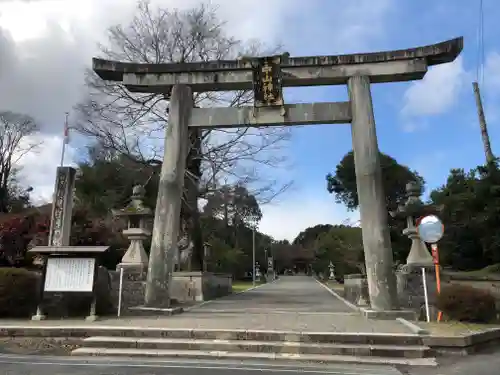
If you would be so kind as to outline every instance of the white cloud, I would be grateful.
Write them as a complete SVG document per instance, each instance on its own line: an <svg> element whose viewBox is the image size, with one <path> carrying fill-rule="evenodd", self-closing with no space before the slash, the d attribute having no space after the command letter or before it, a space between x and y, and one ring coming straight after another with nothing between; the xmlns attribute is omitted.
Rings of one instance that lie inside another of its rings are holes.
<svg viewBox="0 0 500 375"><path fill-rule="evenodd" d="M19 177L20 181L27 186L32 186L34 189L31 195L35 203L49 202L51 200L54 188L56 172L56 168L60 163L62 148L62 137L53 135L37 135L27 137L23 140L28 143L43 143L43 145L35 150L23 156L19 163L22 168ZM76 150L69 145L65 149L65 166L75 165L72 161L75 158Z"/></svg>
<svg viewBox="0 0 500 375"><path fill-rule="evenodd" d="M359 214L357 211L353 212L348 212L344 206L335 203L334 197L325 191L308 191L294 192L294 194L288 194L279 201L262 207L263 217L259 226L259 231L270 235L277 240L287 239L291 241L302 231L308 227L312 227L318 224L340 224L348 221L353 223L359 221Z"/></svg>
<svg viewBox="0 0 500 375"><path fill-rule="evenodd" d="M404 94L404 105L401 113L406 117L436 115L441 114L446 112L454 106L466 81L468 75L463 66L463 62L462 57L458 57L454 62L435 66L430 68L423 80L413 82Z"/></svg>
<svg viewBox="0 0 500 375"><path fill-rule="evenodd" d="M484 66L484 72L485 80L484 82L487 90L490 90L498 93L498 89L500 89L500 53L493 51L487 56Z"/></svg>
<svg viewBox="0 0 500 375"><path fill-rule="evenodd" d="M55 174L60 157L62 126L65 114L80 98L83 80L83 70L96 52L96 42L104 41L104 33L108 26L118 23L126 23L132 15L136 4L135 0L41 0L37 1L0 1L0 105L0 110L8 109L33 116L41 125L41 137L45 143L40 151L26 156L21 163L23 167L23 181L35 187L34 196L38 199L51 199ZM218 6L221 18L227 20L228 32L240 39L246 40L255 38L271 44L279 40L285 44L296 42L287 40L287 33L294 28L301 30L300 43L316 44L322 51L351 52L369 47L367 41L371 42L383 33L383 22L393 0L380 0L374 5L372 0L340 0L335 22L316 22L317 14L306 16L305 8L309 10L314 6L300 0L274 0L266 3L265 11L256 11L254 0L211 0L212 4ZM305 227L322 223L339 223L350 216L326 194L313 194L314 199L303 201L307 194L288 195L275 205L264 207L263 230L277 238L292 238ZM153 0L152 3L181 8L188 8L201 2L198 0ZM77 151L69 147L67 160L76 160ZM300 19L300 24L290 24L289 19Z"/></svg>

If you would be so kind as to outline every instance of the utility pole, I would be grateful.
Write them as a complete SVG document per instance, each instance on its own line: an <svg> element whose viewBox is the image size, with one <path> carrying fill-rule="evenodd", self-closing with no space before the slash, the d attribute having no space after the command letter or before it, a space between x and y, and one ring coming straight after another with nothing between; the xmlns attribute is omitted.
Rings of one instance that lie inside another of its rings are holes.
<svg viewBox="0 0 500 375"><path fill-rule="evenodd" d="M487 126L481 98L480 90L479 86L477 82L473 82L473 87L475 98L481 133L483 145L484 150L487 163L489 164L493 162L495 158L492 152L488 133Z"/></svg>
<svg viewBox="0 0 500 375"><path fill-rule="evenodd" d="M256 258L255 239L255 229L256 225L253 225L252 230L252 256L253 262L252 281L252 286L255 287L256 285Z"/></svg>

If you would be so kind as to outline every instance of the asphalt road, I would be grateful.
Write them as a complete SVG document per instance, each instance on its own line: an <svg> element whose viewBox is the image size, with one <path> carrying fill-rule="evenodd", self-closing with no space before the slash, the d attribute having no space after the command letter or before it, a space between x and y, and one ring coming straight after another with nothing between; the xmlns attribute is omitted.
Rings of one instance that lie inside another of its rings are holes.
<svg viewBox="0 0 500 375"><path fill-rule="evenodd" d="M261 363L250 361L241 362L237 361L202 361L138 359L108 358L100 357L96 358L0 355L0 375L147 375L254 375L258 373L274 375L296 375L300 374L317 375L468 375L498 375L500 366L500 351L460 358L445 358L439 367L435 368L418 367L406 368L387 366L353 365L342 364L316 365L306 365L294 363Z"/></svg>
<svg viewBox="0 0 500 375"><path fill-rule="evenodd" d="M294 375L298 374L319 375L465 375L498 375L500 366L500 351L459 358L447 358L442 361L439 367L430 367L395 368L391 366L351 365L346 364L308 365L293 363L262 363L251 361L189 361L180 359L176 360L130 359L102 357L93 358L73 357L56 357L27 355L23 356L13 355L0 355L0 375L147 375L254 375L258 373L274 375Z"/></svg>
<svg viewBox="0 0 500 375"><path fill-rule="evenodd" d="M401 375L401 373L390 366L345 365L312 366L292 364L264 364L255 362L205 361L196 361L172 360L168 361L142 360L130 360L106 358L75 358L0 355L0 375L7 375L135 375L254 375L258 374L285 375L305 374L315 375Z"/></svg>

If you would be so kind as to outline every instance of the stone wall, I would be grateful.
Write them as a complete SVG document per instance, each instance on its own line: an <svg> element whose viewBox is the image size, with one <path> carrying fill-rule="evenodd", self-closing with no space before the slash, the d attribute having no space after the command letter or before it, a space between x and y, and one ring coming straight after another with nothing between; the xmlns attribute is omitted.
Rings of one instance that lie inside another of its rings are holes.
<svg viewBox="0 0 500 375"><path fill-rule="evenodd" d="M232 293L232 279L231 275L206 272L193 271L195 272L174 272L173 276L171 293L173 298L182 303L197 301L204 301L228 295Z"/></svg>
<svg viewBox="0 0 500 375"><path fill-rule="evenodd" d="M224 296L232 293L232 279L231 275L206 272L174 272L172 277L171 290L171 298L178 304L189 304L195 302L199 302ZM121 312L121 316L137 315L137 312L129 309L144 305L144 299L147 275L145 271L130 270L124 269L124 274L122 290ZM118 311L120 271L110 271L111 279L111 300L113 301L114 313Z"/></svg>

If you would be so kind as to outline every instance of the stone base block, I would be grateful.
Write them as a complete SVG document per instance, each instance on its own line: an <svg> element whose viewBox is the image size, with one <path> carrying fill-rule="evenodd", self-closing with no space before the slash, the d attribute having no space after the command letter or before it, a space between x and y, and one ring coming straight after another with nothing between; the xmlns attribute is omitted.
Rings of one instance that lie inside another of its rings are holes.
<svg viewBox="0 0 500 375"><path fill-rule="evenodd" d="M89 322L93 322L98 320L100 318L96 315L90 315L86 317L85 320Z"/></svg>
<svg viewBox="0 0 500 375"><path fill-rule="evenodd" d="M369 305L369 297L368 286L366 276L359 274L344 275L344 290L343 297L348 301L358 306L365 306Z"/></svg>
<svg viewBox="0 0 500 375"><path fill-rule="evenodd" d="M232 275L207 272L193 271L195 272L174 272L172 277L171 292L171 297L181 303L187 303L195 301L199 302L213 299L228 295L232 293Z"/></svg>
<svg viewBox="0 0 500 375"><path fill-rule="evenodd" d="M47 316L45 315L33 315L31 319L33 321L42 321L47 319Z"/></svg>
<svg viewBox="0 0 500 375"><path fill-rule="evenodd" d="M437 290L437 286L435 273L433 265L427 266L408 264L401 267L397 272L397 285L399 305L402 309L414 311L418 319L422 320L426 320L425 297L422 269L425 268L427 292L431 314L431 318L437 316L436 306Z"/></svg>
<svg viewBox="0 0 500 375"><path fill-rule="evenodd" d="M123 282L122 287L121 308L120 312L122 316L133 315L133 311L129 308L142 305L144 301L147 274L144 270L135 268L136 267L128 268L123 267ZM120 275L120 271L110 272L111 282L111 297L115 311L118 312L119 297Z"/></svg>
<svg viewBox="0 0 500 375"><path fill-rule="evenodd" d="M170 316L180 314L184 312L184 310L182 307L160 308L149 307L141 306L137 306L135 307L130 307L129 309L134 315L139 316L159 316L157 315Z"/></svg>
<svg viewBox="0 0 500 375"><path fill-rule="evenodd" d="M147 274L148 265L147 264L143 264L137 263L138 264L126 263L121 263L116 266L116 271L120 272L121 268L122 269L127 273L134 273L143 274L141 273Z"/></svg>
<svg viewBox="0 0 500 375"><path fill-rule="evenodd" d="M363 316L368 319L383 320L396 320L397 318L401 318L409 320L417 320L417 314L412 310L373 310L369 308L361 308L360 311Z"/></svg>

